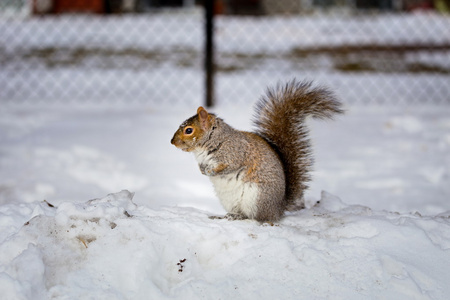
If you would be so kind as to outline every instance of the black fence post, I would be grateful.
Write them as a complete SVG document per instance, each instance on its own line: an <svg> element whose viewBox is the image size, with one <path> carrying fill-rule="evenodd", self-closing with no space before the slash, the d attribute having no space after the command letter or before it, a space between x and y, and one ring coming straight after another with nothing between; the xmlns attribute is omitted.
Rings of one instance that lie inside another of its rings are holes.
<svg viewBox="0 0 450 300"><path fill-rule="evenodd" d="M205 36L206 34L205 43L205 74L206 82L205 88L206 94L205 103L206 107L210 107L214 105L214 57L213 34L214 24L213 20L214 16L214 0L205 0L205 15L206 19Z"/></svg>

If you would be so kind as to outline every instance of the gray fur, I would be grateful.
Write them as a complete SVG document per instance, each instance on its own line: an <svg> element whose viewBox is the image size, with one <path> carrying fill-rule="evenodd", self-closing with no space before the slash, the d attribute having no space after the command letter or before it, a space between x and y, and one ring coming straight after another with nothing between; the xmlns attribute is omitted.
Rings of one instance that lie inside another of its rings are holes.
<svg viewBox="0 0 450 300"><path fill-rule="evenodd" d="M331 118L333 114L342 113L341 105L331 92L323 88L312 88L311 83L292 81L283 85L279 85L274 89L268 89L267 94L257 103L254 123L257 129L255 133L240 131L233 128L213 114L208 114L201 106L197 114L184 122L173 136L172 143L183 150L192 152L196 155L201 173L209 176L223 205L228 212L226 218L231 220L250 218L260 221L278 221L286 209L303 208L303 194L310 179L309 173L313 162L307 128L304 123L306 117L310 115L316 118ZM184 129L188 126L196 128L196 137L183 136Z"/></svg>

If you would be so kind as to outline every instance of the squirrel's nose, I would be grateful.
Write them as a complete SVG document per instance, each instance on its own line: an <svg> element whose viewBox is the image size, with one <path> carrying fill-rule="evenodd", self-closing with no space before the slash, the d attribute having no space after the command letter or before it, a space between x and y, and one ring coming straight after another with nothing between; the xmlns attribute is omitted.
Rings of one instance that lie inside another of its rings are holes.
<svg viewBox="0 0 450 300"><path fill-rule="evenodd" d="M175 145L176 147L180 142L180 141L178 138L177 140L175 134L171 140L171 144Z"/></svg>

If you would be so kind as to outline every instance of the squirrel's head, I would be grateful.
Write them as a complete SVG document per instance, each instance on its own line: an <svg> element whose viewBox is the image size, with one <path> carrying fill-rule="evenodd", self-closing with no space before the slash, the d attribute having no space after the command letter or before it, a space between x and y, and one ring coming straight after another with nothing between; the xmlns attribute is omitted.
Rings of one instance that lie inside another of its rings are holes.
<svg viewBox="0 0 450 300"><path fill-rule="evenodd" d="M215 115L208 113L204 108L200 106L197 110L197 114L183 122L175 133L171 141L171 143L181 150L188 152L194 151L198 146L205 136L211 129L215 120Z"/></svg>

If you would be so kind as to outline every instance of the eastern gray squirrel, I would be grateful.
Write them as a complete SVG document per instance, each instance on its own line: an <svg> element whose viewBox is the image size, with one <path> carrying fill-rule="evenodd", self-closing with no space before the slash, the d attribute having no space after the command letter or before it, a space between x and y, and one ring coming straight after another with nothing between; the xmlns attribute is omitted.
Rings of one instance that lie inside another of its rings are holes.
<svg viewBox="0 0 450 300"><path fill-rule="evenodd" d="M234 129L214 114L207 112L203 107L199 107L196 114L182 123L170 142L181 150L194 153L202 173L211 179L216 193L227 213L225 217L232 220L249 218L264 222L278 221L287 210L304 208L303 194L311 178L309 174L313 163L311 146L304 118L310 116L321 119L331 118L335 114L343 113L342 105L330 91L324 88L314 88L310 82L299 82L295 79L283 85L279 83L275 89L268 88L266 96L257 101L253 123L256 128L256 132L247 132Z"/></svg>

